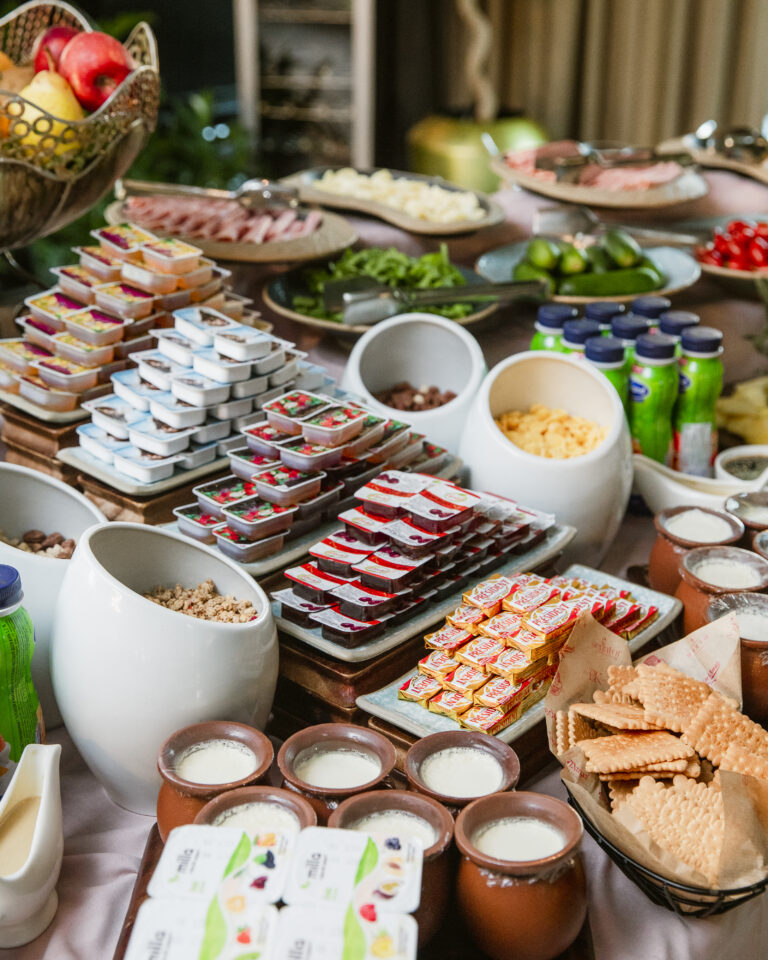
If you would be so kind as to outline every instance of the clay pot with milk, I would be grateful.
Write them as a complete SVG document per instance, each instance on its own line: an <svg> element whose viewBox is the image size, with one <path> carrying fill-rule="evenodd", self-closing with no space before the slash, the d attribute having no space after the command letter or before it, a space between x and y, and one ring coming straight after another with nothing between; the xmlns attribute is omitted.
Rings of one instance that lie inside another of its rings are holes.
<svg viewBox="0 0 768 960"><path fill-rule="evenodd" d="M768 596L761 593L726 593L710 598L707 610L708 620L713 621L730 613L735 614L739 624L743 712L753 720L763 726L768 726Z"/></svg>
<svg viewBox="0 0 768 960"><path fill-rule="evenodd" d="M579 817L566 803L548 796L529 792L508 792L480 798L463 809L455 823L455 839L462 856L457 883L457 906L472 938L479 948L493 960L552 960L566 950L577 937L585 919L587 907L585 874L579 849L584 828Z"/></svg>
<svg viewBox="0 0 768 960"><path fill-rule="evenodd" d="M397 790L384 790L365 793L344 800L330 816L328 826L333 828L354 829L357 823L364 821L357 829L378 830L377 822L389 824L394 834L400 836L403 822L407 823L410 817L422 820L421 828L431 833L430 842L423 836L424 852L421 902L414 915L418 924L419 934L418 942L420 947L429 942L445 920L452 891L452 873L451 842L453 838L453 821L447 810L436 801L419 794ZM395 820L386 819L388 814L394 814ZM401 822L396 822L399 814Z"/></svg>
<svg viewBox="0 0 768 960"><path fill-rule="evenodd" d="M744 536L744 525L738 518L722 510L687 505L669 508L657 514L654 520L657 535L649 559L649 585L655 590L672 595L680 584L679 560L689 550L701 546L725 545L736 544ZM699 514L707 515L699 519L699 523L694 522ZM686 519L690 522L683 526Z"/></svg>
<svg viewBox="0 0 768 960"><path fill-rule="evenodd" d="M692 549L681 558L679 565L681 581L674 595L682 602L684 609L683 627L685 635L708 623L707 611L711 598L725 594L765 591L768 587L768 561L754 553L737 547L719 546Z"/></svg>

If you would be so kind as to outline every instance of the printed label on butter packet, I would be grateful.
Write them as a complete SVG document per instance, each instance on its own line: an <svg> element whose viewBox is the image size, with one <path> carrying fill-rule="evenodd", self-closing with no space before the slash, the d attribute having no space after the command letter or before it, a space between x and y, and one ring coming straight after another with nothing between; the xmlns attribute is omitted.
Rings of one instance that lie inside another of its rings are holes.
<svg viewBox="0 0 768 960"><path fill-rule="evenodd" d="M270 956L270 960L364 960L416 960L418 931L417 923L411 916L389 912L382 914L372 905L363 905L356 910L351 903L346 909L330 910L317 907L289 906L279 912L275 951Z"/></svg>
<svg viewBox="0 0 768 960"><path fill-rule="evenodd" d="M286 904L308 906L334 905L345 908L350 903L357 911L368 903L376 912L388 913L397 912L412 913L420 903L423 848L420 840L379 835L373 838L359 831L328 828L308 827L299 834L283 897Z"/></svg>
<svg viewBox="0 0 768 960"><path fill-rule="evenodd" d="M193 960L202 956L209 960L241 960L245 958L265 958L270 955L275 941L278 914L276 908L268 904L251 905L224 918L213 902L208 906L203 902L155 900L149 899L143 903L138 912L125 955L125 960Z"/></svg>
<svg viewBox="0 0 768 960"><path fill-rule="evenodd" d="M157 867L148 886L149 896L156 898L210 900L216 896L225 911L241 901L275 902L280 899L296 838L296 833L274 829L250 836L238 828L187 825L175 829L170 834Z"/></svg>

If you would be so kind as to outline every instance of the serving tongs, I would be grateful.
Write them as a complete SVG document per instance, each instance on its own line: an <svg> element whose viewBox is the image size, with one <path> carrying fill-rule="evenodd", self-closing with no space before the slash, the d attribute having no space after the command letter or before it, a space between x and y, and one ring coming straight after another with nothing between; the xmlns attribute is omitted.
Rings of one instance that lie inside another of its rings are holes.
<svg viewBox="0 0 768 960"><path fill-rule="evenodd" d="M699 125L695 132L683 138L684 142L700 150L715 154L736 162L751 164L761 164L768 156L768 139L757 129L747 126L738 126L721 130L715 120L708 120Z"/></svg>
<svg viewBox="0 0 768 960"><path fill-rule="evenodd" d="M532 231L534 235L540 235L572 241L579 236L601 237L608 231L619 229L629 234L641 245L661 245L681 247L688 247L700 245L708 239L708 233L681 233L673 231L644 228L631 225L608 224L602 221L590 210L584 206L559 205L540 208L534 212L532 220Z"/></svg>
<svg viewBox="0 0 768 960"><path fill-rule="evenodd" d="M185 185L126 179L119 179L115 185L115 195L117 200L124 201L128 196L175 195L205 199L228 200L236 201L249 210L283 207L297 208L300 204L298 189L264 179L251 179L246 181L235 191Z"/></svg>
<svg viewBox="0 0 768 960"><path fill-rule="evenodd" d="M675 161L682 166L692 166L695 162L690 153L683 151L672 154L660 154L654 147L622 147L600 148L586 142L579 142L576 146L577 154L551 157L545 156L536 156L535 165L537 170L554 172L557 182L578 184L585 166L594 165L607 169L635 166L647 166L658 162Z"/></svg>
<svg viewBox="0 0 768 960"><path fill-rule="evenodd" d="M482 302L489 304L524 299L540 299L548 294L550 284L545 280L503 283L482 283L459 286L418 289L393 288L368 277L362 276L327 283L323 291L323 305L327 312L343 312L343 324L368 326L412 308L462 302Z"/></svg>

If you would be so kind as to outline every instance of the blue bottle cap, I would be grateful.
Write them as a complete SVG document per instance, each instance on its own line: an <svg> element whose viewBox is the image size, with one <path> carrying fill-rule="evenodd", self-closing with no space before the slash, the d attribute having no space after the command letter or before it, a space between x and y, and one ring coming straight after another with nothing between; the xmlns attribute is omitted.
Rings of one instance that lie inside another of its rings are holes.
<svg viewBox="0 0 768 960"><path fill-rule="evenodd" d="M672 304L668 298L659 296L645 296L634 299L630 308L632 313L655 320L664 312L670 310Z"/></svg>
<svg viewBox="0 0 768 960"><path fill-rule="evenodd" d="M623 362L625 358L625 348L623 342L617 338L610 336L600 336L590 338L585 345L585 357L589 360L601 363L612 363Z"/></svg>
<svg viewBox="0 0 768 960"><path fill-rule="evenodd" d="M674 336L680 336L684 329L698 325L701 322L699 316L692 312L679 310L673 310L662 313L659 318L659 329L662 333Z"/></svg>
<svg viewBox="0 0 768 960"><path fill-rule="evenodd" d="M640 360L644 358L652 360L674 360L675 356L676 341L672 337L658 333L654 334L644 333L637 338L635 346L635 357Z"/></svg>
<svg viewBox="0 0 768 960"><path fill-rule="evenodd" d="M564 322L578 317L578 311L576 307L565 304L553 303L549 303L543 305L538 308L537 319L540 324L545 327L557 330L562 330Z"/></svg>
<svg viewBox="0 0 768 960"><path fill-rule="evenodd" d="M592 320L582 319L565 321L563 328L563 341L575 344L585 344L588 339L600 335L600 328L598 323Z"/></svg>
<svg viewBox="0 0 768 960"><path fill-rule="evenodd" d="M14 567L7 565L0 565L0 610L11 607L21 602L23 595L21 580L19 573Z"/></svg>
<svg viewBox="0 0 768 960"><path fill-rule="evenodd" d="M625 312L625 308L624 304L608 301L595 301L586 305L584 313L585 318L597 321L602 324L610 323L614 317Z"/></svg>
<svg viewBox="0 0 768 960"><path fill-rule="evenodd" d="M692 326L683 330L681 337L681 347L684 352L698 354L717 354L722 346L723 335L721 331L715 328L703 326Z"/></svg>
<svg viewBox="0 0 768 960"><path fill-rule="evenodd" d="M647 318L639 316L632 313L628 313L623 315L619 315L613 318L611 322L611 333L616 337L625 340L636 340L638 336L648 332L649 326L649 322Z"/></svg>

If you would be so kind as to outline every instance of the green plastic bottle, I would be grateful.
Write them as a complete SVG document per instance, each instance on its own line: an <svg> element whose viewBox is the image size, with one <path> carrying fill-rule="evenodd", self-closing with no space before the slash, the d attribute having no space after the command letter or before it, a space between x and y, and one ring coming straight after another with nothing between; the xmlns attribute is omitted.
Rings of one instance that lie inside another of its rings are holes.
<svg viewBox="0 0 768 960"><path fill-rule="evenodd" d="M649 320L650 332L659 332L659 326L658 320L662 313L671 310L672 305L670 300L666 297L655 295L646 295L635 298L630 305L630 311L632 315L643 317Z"/></svg>
<svg viewBox="0 0 768 960"><path fill-rule="evenodd" d="M563 328L562 345L562 352L583 359L586 341L592 337L600 336L600 328L597 322L585 319L566 320Z"/></svg>
<svg viewBox="0 0 768 960"><path fill-rule="evenodd" d="M24 747L31 743L40 742L44 739L42 713L31 675L31 662L34 649L34 630L29 616L22 604L23 594L20 575L16 569L8 565L0 565L0 796L6 790Z"/></svg>
<svg viewBox="0 0 768 960"><path fill-rule="evenodd" d="M692 312L679 310L670 310L662 314L658 319L658 331L674 338L677 345L676 350L676 354L679 358L681 354L680 340L683 330L689 327L696 326L701 322L699 316Z"/></svg>
<svg viewBox="0 0 768 960"><path fill-rule="evenodd" d="M610 336L612 332L611 326L613 319L617 316L621 315L625 312L625 308L623 304L610 301L604 301L598 300L587 304L584 311L585 318L599 322L602 336Z"/></svg>
<svg viewBox="0 0 768 960"><path fill-rule="evenodd" d="M621 340L625 348L625 361L628 377L634 361L634 350L637 337L649 331L650 321L646 318L628 313L615 316L611 322L611 331L613 336Z"/></svg>
<svg viewBox="0 0 768 960"><path fill-rule="evenodd" d="M563 352L562 343L563 323L579 316L576 308L565 304L549 303L539 307L535 327L535 332L530 345L530 350L544 350L556 352Z"/></svg>
<svg viewBox="0 0 768 960"><path fill-rule="evenodd" d="M674 412L674 441L675 467L682 472L702 476L712 476L712 468L717 451L717 436L715 406L722 390L723 377L722 350L722 332L712 327L691 326L682 331L680 347L681 355L678 361L679 390Z"/></svg>
<svg viewBox="0 0 768 960"><path fill-rule="evenodd" d="M640 335L635 342L635 354L630 377L629 425L634 451L659 462L670 466L673 458L673 432L672 415L678 392L678 370L676 361L674 340L666 335L645 333Z"/></svg>
<svg viewBox="0 0 768 960"><path fill-rule="evenodd" d="M625 349L623 343L617 338L606 336L599 336L588 339L585 345L585 360L601 371L617 391L626 413L628 403L628 375L625 365Z"/></svg>

